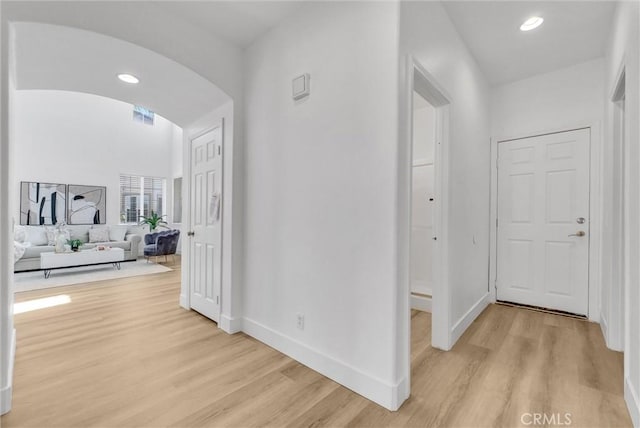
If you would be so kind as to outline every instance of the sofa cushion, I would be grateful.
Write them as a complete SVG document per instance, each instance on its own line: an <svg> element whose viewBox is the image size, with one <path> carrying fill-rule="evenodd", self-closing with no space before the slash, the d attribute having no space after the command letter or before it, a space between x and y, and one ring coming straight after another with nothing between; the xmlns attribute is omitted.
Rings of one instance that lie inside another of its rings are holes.
<svg viewBox="0 0 640 428"><path fill-rule="evenodd" d="M32 246L36 246L47 245L48 241L45 227L41 226L25 226L26 237L25 242L29 242Z"/></svg>
<svg viewBox="0 0 640 428"><path fill-rule="evenodd" d="M28 258L39 258L42 253L50 252L54 252L55 250L55 246L41 245L39 246L31 246L26 248L23 257L22 256L23 259Z"/></svg>
<svg viewBox="0 0 640 428"><path fill-rule="evenodd" d="M100 243L109 242L110 239L109 234L109 229L105 227L98 228L91 228L89 231L89 243Z"/></svg>
<svg viewBox="0 0 640 428"><path fill-rule="evenodd" d="M110 241L118 241L116 242L124 241L127 233L128 227L125 225L116 225L112 226L109 226L109 237Z"/></svg>

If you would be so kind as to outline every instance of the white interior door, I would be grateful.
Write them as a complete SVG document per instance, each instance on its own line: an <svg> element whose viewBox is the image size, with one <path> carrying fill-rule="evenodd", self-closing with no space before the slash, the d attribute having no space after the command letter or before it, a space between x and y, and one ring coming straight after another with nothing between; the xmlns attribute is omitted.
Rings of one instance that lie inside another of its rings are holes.
<svg viewBox="0 0 640 428"><path fill-rule="evenodd" d="M584 315L588 315L589 229L589 173L590 129L577 130L498 143L498 229L497 300L512 302L536 306Z"/></svg>
<svg viewBox="0 0 640 428"><path fill-rule="evenodd" d="M220 307L221 272L221 259L222 169L222 124L201 136L191 141L191 171L190 176L191 186L191 229L188 233L190 252L190 307L200 313L217 322L219 317Z"/></svg>
<svg viewBox="0 0 640 428"><path fill-rule="evenodd" d="M434 178L434 168L433 163L425 163L421 164L414 164L412 182L412 220L411 243L411 293L432 296L433 247L434 227L433 222L434 188L433 184Z"/></svg>
<svg viewBox="0 0 640 428"><path fill-rule="evenodd" d="M436 119L436 109L418 93L414 91L413 122L412 184L411 215L410 279L411 293L421 295L431 296L433 284L434 226L434 158Z"/></svg>

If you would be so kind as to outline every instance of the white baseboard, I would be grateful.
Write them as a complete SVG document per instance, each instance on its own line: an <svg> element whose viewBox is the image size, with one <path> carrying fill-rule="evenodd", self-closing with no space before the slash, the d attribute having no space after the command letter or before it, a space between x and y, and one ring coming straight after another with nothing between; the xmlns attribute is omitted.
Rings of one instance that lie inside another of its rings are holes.
<svg viewBox="0 0 640 428"><path fill-rule="evenodd" d="M634 388L627 377L625 375L624 388L624 396L627 407L631 417L632 421L634 427L640 427L640 398L637 391Z"/></svg>
<svg viewBox="0 0 640 428"><path fill-rule="evenodd" d="M397 384L393 385L364 372L359 369L316 350L296 340L248 318L243 318L243 331L247 334L331 379L372 401L392 411L397 410L405 399L408 398L408 380L404 379Z"/></svg>
<svg viewBox="0 0 640 428"><path fill-rule="evenodd" d="M610 334L610 330L608 327L608 323L601 312L599 316L599 322L607 348L608 348L614 351L620 352L624 352L624 345L620 342L620 338L614 334L612 338Z"/></svg>
<svg viewBox="0 0 640 428"><path fill-rule="evenodd" d="M608 327L607 322L602 313L601 311L600 316L600 320L599 322L606 346L610 348L609 344L608 331Z"/></svg>
<svg viewBox="0 0 640 428"><path fill-rule="evenodd" d="M620 349L616 347L614 343L610 340L609 334L609 330L607 321L604 317L604 315L601 311L599 322L606 346L610 349L616 351L623 352L623 349Z"/></svg>
<svg viewBox="0 0 640 428"><path fill-rule="evenodd" d="M391 410L398 410L403 403L410 397L410 379L406 377L399 382L395 388L393 400L394 406Z"/></svg>
<svg viewBox="0 0 640 428"><path fill-rule="evenodd" d="M427 312L432 312L432 298L429 296L411 294L411 309L414 309Z"/></svg>
<svg viewBox="0 0 640 428"><path fill-rule="evenodd" d="M219 328L229 334L234 334L243 331L243 318L237 318L226 316L228 315L221 314L220 317Z"/></svg>
<svg viewBox="0 0 640 428"><path fill-rule="evenodd" d="M488 292L483 296L469 309L465 315L458 320L452 329L450 343L451 349L472 323L490 303L490 293Z"/></svg>
<svg viewBox="0 0 640 428"><path fill-rule="evenodd" d="M8 376L6 385L0 391L0 415L6 413L10 411L12 406L12 393L13 375L15 358L16 344L16 331L17 330L13 329L12 334L9 359Z"/></svg>
<svg viewBox="0 0 640 428"><path fill-rule="evenodd" d="M188 304L187 303L186 295L182 294L180 294L179 301L180 306L185 309L190 310L190 308Z"/></svg>

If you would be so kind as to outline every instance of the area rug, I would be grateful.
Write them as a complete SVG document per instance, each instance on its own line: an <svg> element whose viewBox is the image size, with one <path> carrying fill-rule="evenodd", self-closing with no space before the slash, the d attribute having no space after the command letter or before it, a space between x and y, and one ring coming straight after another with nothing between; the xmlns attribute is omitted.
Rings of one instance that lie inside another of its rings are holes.
<svg viewBox="0 0 640 428"><path fill-rule="evenodd" d="M49 279L45 279L43 271L39 271L16 273L14 277L14 292L20 292L71 285L136 276L155 274L172 271L172 269L162 265L154 263L150 263L145 260L139 260L134 262L125 262L121 263L121 269L117 270L110 264L54 270L53 270Z"/></svg>

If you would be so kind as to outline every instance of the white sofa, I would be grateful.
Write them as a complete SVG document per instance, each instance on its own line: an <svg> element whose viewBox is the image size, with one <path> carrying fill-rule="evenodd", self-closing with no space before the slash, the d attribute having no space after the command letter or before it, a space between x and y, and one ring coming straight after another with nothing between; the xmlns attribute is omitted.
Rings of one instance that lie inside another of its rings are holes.
<svg viewBox="0 0 640 428"><path fill-rule="evenodd" d="M107 242L99 242L89 243L89 229L93 227L99 228L110 227L105 225L70 226L66 227L70 231L71 239L79 239L84 243L80 250L93 248L98 245L107 245L111 247L120 248L124 249L125 261L137 259L140 251L142 238L141 235L133 232L137 232L139 228L135 227L119 226L112 226L113 229L119 228L119 233L114 233L111 235L121 235L124 233L124 240L110 240ZM40 256L42 253L55 251L55 246L49 246L46 237L46 228L52 228L52 226L18 226L24 228L25 242L27 246L22 257L14 263L14 272L20 272L40 269ZM121 229L126 227L126 232Z"/></svg>

